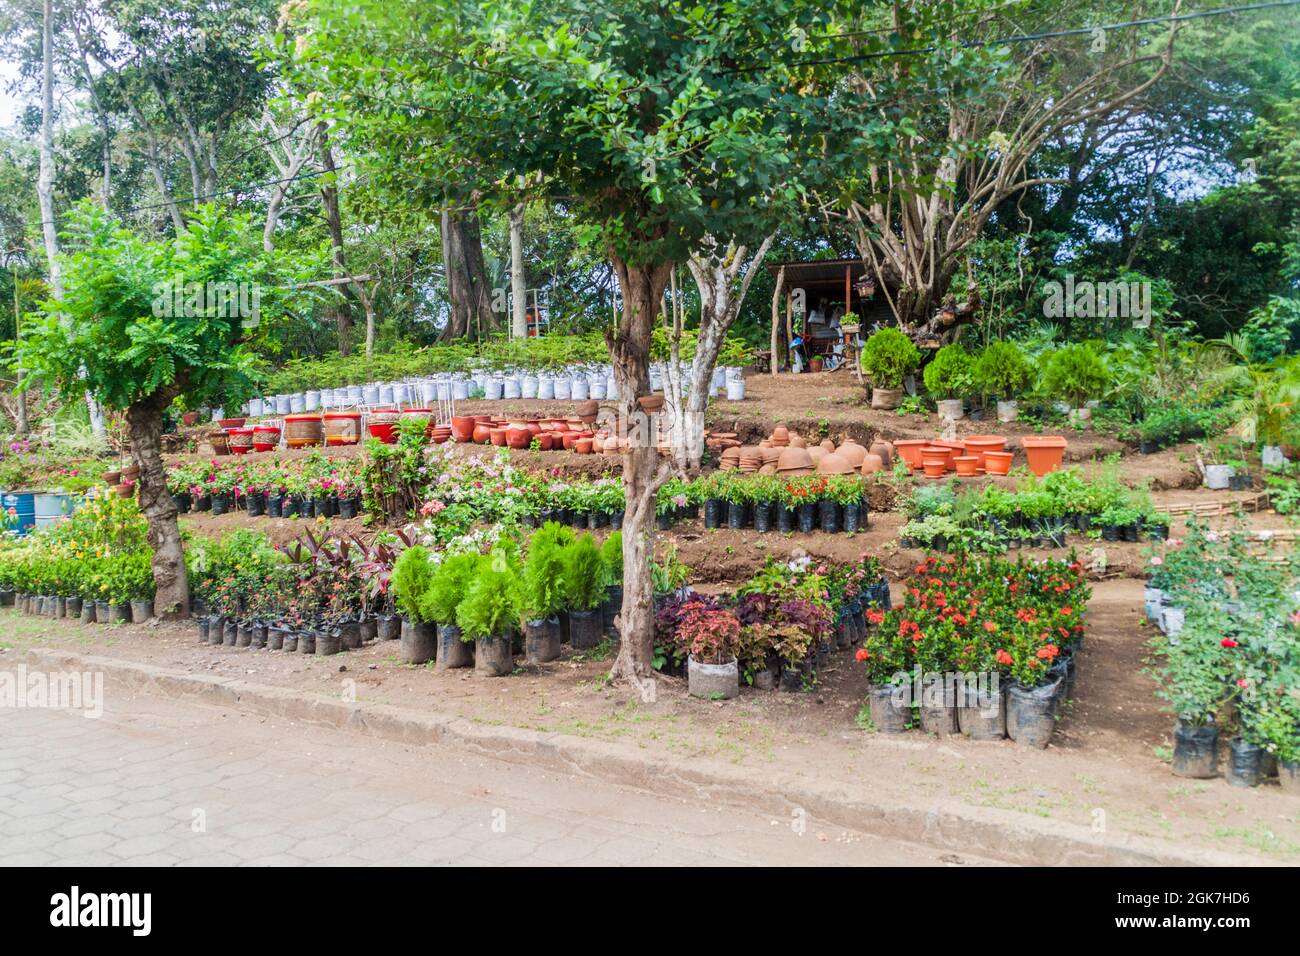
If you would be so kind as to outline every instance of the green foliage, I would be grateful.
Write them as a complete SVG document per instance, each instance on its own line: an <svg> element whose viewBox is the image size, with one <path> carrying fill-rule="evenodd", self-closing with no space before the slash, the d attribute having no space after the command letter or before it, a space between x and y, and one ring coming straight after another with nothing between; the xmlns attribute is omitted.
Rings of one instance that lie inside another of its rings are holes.
<svg viewBox="0 0 1300 956"><path fill-rule="evenodd" d="M621 531L614 531L605 540L601 546L600 552L602 563L602 584L607 588L621 585L623 581L623 539Z"/></svg>
<svg viewBox="0 0 1300 956"><path fill-rule="evenodd" d="M405 549L394 563L390 585L396 607L407 620L413 624L426 622L425 610L426 598L433 576L428 551L420 545Z"/></svg>
<svg viewBox="0 0 1300 956"><path fill-rule="evenodd" d="M524 611L532 620L549 618L562 608L565 600L564 573L566 547L559 543L557 531L562 527L553 522L547 522L542 528L535 532L529 544L523 579L523 595Z"/></svg>
<svg viewBox="0 0 1300 956"><path fill-rule="evenodd" d="M600 551L589 533L579 538L563 550L562 561L563 595L565 606L572 610L586 611L596 608L603 599L603 564Z"/></svg>
<svg viewBox="0 0 1300 956"><path fill-rule="evenodd" d="M926 367L923 376L926 389L935 399L952 399L963 398L971 393L973 386L972 372L974 364L972 359L961 344L954 343L942 347Z"/></svg>
<svg viewBox="0 0 1300 956"><path fill-rule="evenodd" d="M1072 408L1082 407L1088 400L1101 398L1111 379L1109 370L1099 353L1089 343L1077 343L1060 348L1049 354L1043 366L1040 384L1047 396L1069 403Z"/></svg>
<svg viewBox="0 0 1300 956"><path fill-rule="evenodd" d="M977 388L984 393L994 395L1003 400L1011 400L1027 392L1033 387L1034 373L1021 347L1012 341L998 341L991 344L976 358L972 372Z"/></svg>
<svg viewBox="0 0 1300 956"><path fill-rule="evenodd" d="M445 625L456 622L458 609L478 571L480 556L472 553L447 556L435 569L421 609L423 619Z"/></svg>
<svg viewBox="0 0 1300 956"><path fill-rule="evenodd" d="M457 609L456 617L464 641L515 633L518 629L523 607L520 578L517 566L502 550L494 549L490 554L478 559L476 571L463 600Z"/></svg>
<svg viewBox="0 0 1300 956"><path fill-rule="evenodd" d="M252 395L256 386L253 345L264 342L291 305L311 297L303 291L285 288L295 277L293 256L262 251L250 218L209 205L196 208L184 231L170 239L150 240L114 222L100 206L86 201L70 212L63 267L64 299L45 304L45 321L27 331L15 354L18 364L28 370L28 381L76 393L87 389L109 408L124 409L160 394L166 397L158 412L180 394L192 404L234 404ZM315 263L304 260L302 268L310 270ZM259 293L254 315L253 289Z"/></svg>
<svg viewBox="0 0 1300 956"><path fill-rule="evenodd" d="M860 362L861 368L873 387L888 389L899 389L906 375L915 371L921 360L921 354L910 338L896 328L887 327L871 335L863 346Z"/></svg>

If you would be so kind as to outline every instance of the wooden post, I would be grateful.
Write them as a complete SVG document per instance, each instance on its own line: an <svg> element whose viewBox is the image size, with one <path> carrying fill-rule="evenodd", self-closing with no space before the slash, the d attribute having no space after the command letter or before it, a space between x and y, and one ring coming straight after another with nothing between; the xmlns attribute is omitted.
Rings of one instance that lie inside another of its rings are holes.
<svg viewBox="0 0 1300 956"><path fill-rule="evenodd" d="M787 357L789 358L791 370L793 371L792 346L793 338L792 313L792 291L788 291L786 295L786 343Z"/></svg>

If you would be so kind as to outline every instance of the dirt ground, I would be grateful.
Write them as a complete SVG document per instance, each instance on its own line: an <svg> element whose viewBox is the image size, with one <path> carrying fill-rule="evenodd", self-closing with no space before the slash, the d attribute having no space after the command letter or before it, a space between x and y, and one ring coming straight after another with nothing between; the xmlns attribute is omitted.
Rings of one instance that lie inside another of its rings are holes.
<svg viewBox="0 0 1300 956"><path fill-rule="evenodd" d="M894 737L862 731L856 721L866 690L865 673L848 651L837 652L812 691L795 694L745 689L735 702L708 702L688 697L682 680L660 677L654 703L607 683L608 649L576 655L567 648L561 660L496 680L399 663L396 642L375 644L331 658L199 645L195 625L86 626L7 613L0 615L0 645L5 656L33 647L56 647L332 695L345 677L356 681L358 700L438 710L481 722L622 742L685 760L699 756L837 780L871 780L873 788L902 800L949 799L1090 826L1101 820L1114 831L1184 841L1194 846L1254 854L1274 862L1300 863L1300 799L1272 783L1252 790L1236 790L1221 779L1197 781L1174 778L1168 766L1172 720L1157 701L1143 667L1150 631L1141 619L1142 583L1120 578L1097 583L1090 607L1088 636L1080 655L1075 697L1060 718L1053 744L1041 752L1006 742L984 743L958 738L929 738L916 731Z"/></svg>

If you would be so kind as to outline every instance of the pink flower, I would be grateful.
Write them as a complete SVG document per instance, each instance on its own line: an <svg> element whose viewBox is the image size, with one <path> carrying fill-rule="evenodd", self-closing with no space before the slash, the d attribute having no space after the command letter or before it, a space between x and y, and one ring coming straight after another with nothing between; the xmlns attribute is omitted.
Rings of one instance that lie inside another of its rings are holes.
<svg viewBox="0 0 1300 956"><path fill-rule="evenodd" d="M433 516L438 514L445 508L445 504L440 500L435 499L425 503L421 506L420 513L425 516Z"/></svg>
<svg viewBox="0 0 1300 956"><path fill-rule="evenodd" d="M1163 560L1158 556L1153 556L1151 559L1151 564L1154 566L1159 566L1163 564Z"/></svg>
<svg viewBox="0 0 1300 956"><path fill-rule="evenodd" d="M1249 686L1249 682L1246 678L1241 678L1237 680L1236 685L1240 688L1244 689Z"/></svg>

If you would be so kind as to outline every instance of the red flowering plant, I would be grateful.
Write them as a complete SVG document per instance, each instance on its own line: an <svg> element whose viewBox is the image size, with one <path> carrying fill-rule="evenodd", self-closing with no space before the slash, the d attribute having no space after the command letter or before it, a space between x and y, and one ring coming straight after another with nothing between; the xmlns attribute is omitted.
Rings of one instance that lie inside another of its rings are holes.
<svg viewBox="0 0 1300 956"><path fill-rule="evenodd" d="M1084 630L1083 611L1090 593L1080 565L1074 558L1041 562L961 555L929 558L915 566L905 591L905 607L880 617L880 641L903 641L909 667L918 666L925 672L985 672L996 669L1030 686L1045 682L1056 660L1077 643Z"/></svg>
<svg viewBox="0 0 1300 956"><path fill-rule="evenodd" d="M741 633L740 623L734 612L700 601L693 601L682 605L681 618L676 630L676 640L680 648L698 663L713 664L727 664L736 659L740 647Z"/></svg>

